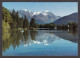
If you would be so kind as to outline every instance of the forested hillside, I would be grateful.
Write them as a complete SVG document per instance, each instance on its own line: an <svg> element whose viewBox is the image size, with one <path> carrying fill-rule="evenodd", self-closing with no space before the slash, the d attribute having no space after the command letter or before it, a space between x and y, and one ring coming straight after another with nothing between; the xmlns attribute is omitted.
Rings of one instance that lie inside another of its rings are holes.
<svg viewBox="0 0 80 58"><path fill-rule="evenodd" d="M2 14L2 18L4 19L2 20L2 27L3 27L3 31L8 29L22 29L22 28L36 27L36 23L34 18L31 18L31 20L29 25L29 22L26 16L24 15L24 18L23 17L20 18L18 12L16 12L13 8L12 14L11 12L9 12L10 11L3 7L2 12L3 14ZM31 24L31 25L30 25Z"/></svg>

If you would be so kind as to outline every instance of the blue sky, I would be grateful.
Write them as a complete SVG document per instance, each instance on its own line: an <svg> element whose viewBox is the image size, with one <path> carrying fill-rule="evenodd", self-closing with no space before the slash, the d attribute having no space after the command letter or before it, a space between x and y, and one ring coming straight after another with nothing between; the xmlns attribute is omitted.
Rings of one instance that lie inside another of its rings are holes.
<svg viewBox="0 0 80 58"><path fill-rule="evenodd" d="M2 5L6 8L11 10L12 9L19 10L28 9L26 10L36 11L34 12L38 11L43 12L41 11L47 10L53 13L58 16L65 16L71 14L75 12L78 12L78 3L76 2L3 2L3 4Z"/></svg>

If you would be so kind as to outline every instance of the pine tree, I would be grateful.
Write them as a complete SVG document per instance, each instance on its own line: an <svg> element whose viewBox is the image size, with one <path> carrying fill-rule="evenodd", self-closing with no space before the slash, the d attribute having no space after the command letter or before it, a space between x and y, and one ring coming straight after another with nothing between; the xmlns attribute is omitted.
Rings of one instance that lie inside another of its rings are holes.
<svg viewBox="0 0 80 58"><path fill-rule="evenodd" d="M16 29L17 25L17 24L15 16L17 15L15 15L16 13L14 9L13 9L11 14L12 18L12 23L10 25L12 29Z"/></svg>
<svg viewBox="0 0 80 58"><path fill-rule="evenodd" d="M19 28L19 22L20 18L19 20L18 10L15 15L15 17L17 24L17 28Z"/></svg>
<svg viewBox="0 0 80 58"><path fill-rule="evenodd" d="M29 23L27 18L25 17L27 16L24 16L23 27L24 28L28 28L29 27Z"/></svg>
<svg viewBox="0 0 80 58"><path fill-rule="evenodd" d="M23 28L23 18L24 17L20 18L19 27L22 28Z"/></svg>
<svg viewBox="0 0 80 58"><path fill-rule="evenodd" d="M37 26L37 25L34 18L31 18L30 25L30 27L32 27L36 28Z"/></svg>
<svg viewBox="0 0 80 58"><path fill-rule="evenodd" d="M15 10L13 9L11 14L13 19L15 19Z"/></svg>

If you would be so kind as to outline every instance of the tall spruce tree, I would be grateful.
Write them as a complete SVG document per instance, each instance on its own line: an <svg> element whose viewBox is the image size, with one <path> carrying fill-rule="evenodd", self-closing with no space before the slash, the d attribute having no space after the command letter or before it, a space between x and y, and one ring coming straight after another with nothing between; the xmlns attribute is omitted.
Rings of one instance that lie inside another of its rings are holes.
<svg viewBox="0 0 80 58"><path fill-rule="evenodd" d="M20 18L19 27L22 28L23 28L23 18L24 17Z"/></svg>
<svg viewBox="0 0 80 58"><path fill-rule="evenodd" d="M23 27L24 28L28 28L29 27L29 23L27 18L25 17L27 16L24 16Z"/></svg>
<svg viewBox="0 0 80 58"><path fill-rule="evenodd" d="M11 15L13 19L11 24L11 28L15 28L13 29L19 28L19 24L18 20L19 22L19 17L18 12L17 12L13 9L12 13L11 14Z"/></svg>
<svg viewBox="0 0 80 58"><path fill-rule="evenodd" d="M13 9L11 14L13 19L15 19L15 10Z"/></svg>
<svg viewBox="0 0 80 58"><path fill-rule="evenodd" d="M35 18L31 18L30 25L30 27L32 27L36 28L37 26L35 20Z"/></svg>
<svg viewBox="0 0 80 58"><path fill-rule="evenodd" d="M15 15L15 17L17 24L17 28L19 28L19 22L20 18L19 20L18 10Z"/></svg>

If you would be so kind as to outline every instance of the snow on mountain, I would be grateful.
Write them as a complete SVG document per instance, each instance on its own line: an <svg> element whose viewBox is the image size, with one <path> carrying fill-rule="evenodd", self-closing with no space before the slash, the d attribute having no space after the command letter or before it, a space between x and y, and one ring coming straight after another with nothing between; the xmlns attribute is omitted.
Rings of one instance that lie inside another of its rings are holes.
<svg viewBox="0 0 80 58"><path fill-rule="evenodd" d="M40 11L34 12L29 10L23 9L25 10L18 10L19 16L21 17L25 15L26 15L26 16L30 22L31 18L35 16L36 22L39 24L43 24L52 22L56 20L57 20L57 16L56 16L51 12L47 10L46 10L42 12L38 12Z"/></svg>
<svg viewBox="0 0 80 58"><path fill-rule="evenodd" d="M18 10L19 15L20 17L24 17L26 14L26 16L30 22L32 15L33 17L33 12L29 10L25 10L27 9L23 10Z"/></svg>
<svg viewBox="0 0 80 58"><path fill-rule="evenodd" d="M24 9L22 10L26 11L28 10Z"/></svg>
<svg viewBox="0 0 80 58"><path fill-rule="evenodd" d="M42 12L36 11L38 12L34 12L33 15L37 15L41 13Z"/></svg>

